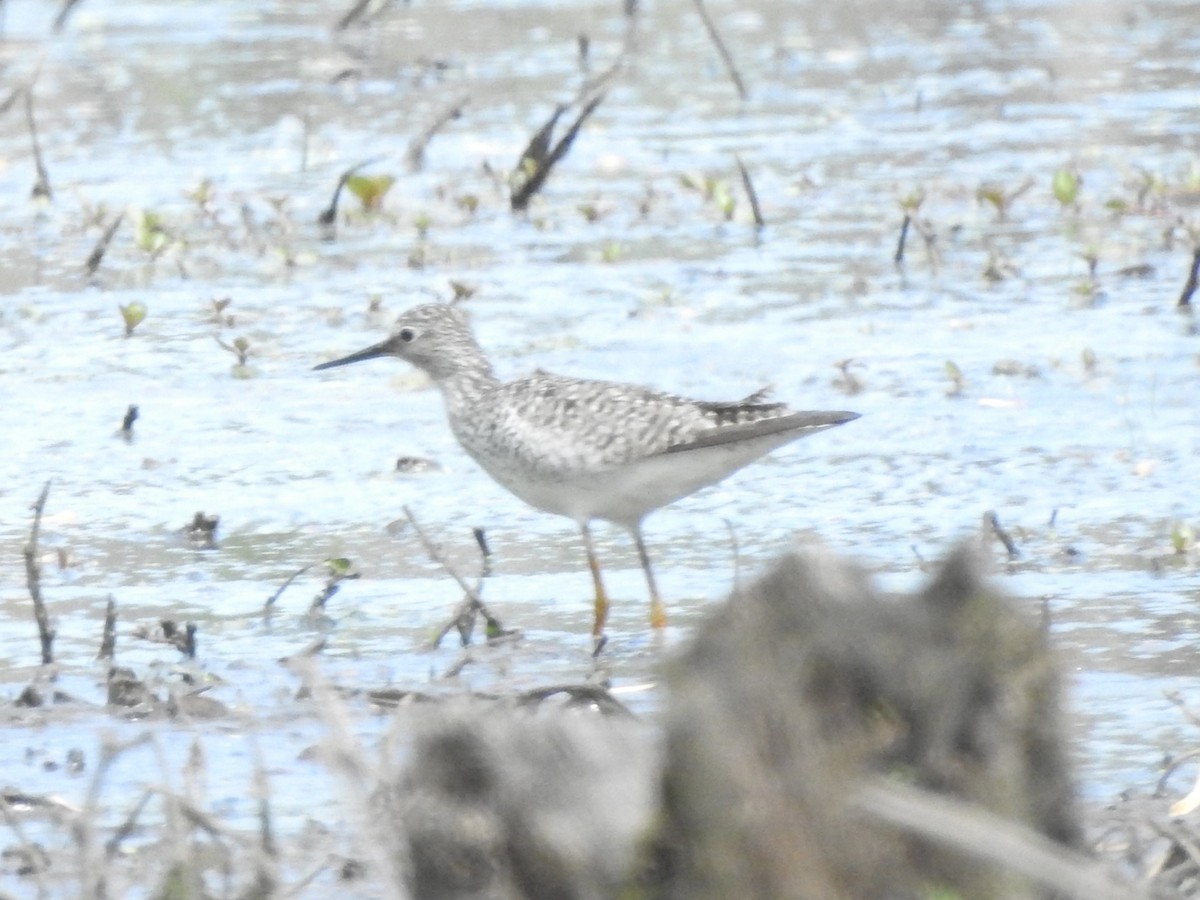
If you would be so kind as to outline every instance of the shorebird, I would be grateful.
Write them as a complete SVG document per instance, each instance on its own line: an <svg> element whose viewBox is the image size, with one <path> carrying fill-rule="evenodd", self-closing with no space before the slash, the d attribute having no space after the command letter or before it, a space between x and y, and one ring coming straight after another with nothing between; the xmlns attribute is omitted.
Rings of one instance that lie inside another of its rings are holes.
<svg viewBox="0 0 1200 900"><path fill-rule="evenodd" d="M571 518L580 529L595 592L593 634L598 647L603 640L609 605L590 529L592 520L607 520L625 528L633 537L649 590L651 625L657 630L665 626L666 616L641 530L643 519L651 512L717 482L778 447L858 418L857 413L842 411L796 411L781 403L767 402L763 391L730 403L695 400L633 384L559 376L539 370L527 378L501 382L461 311L451 305L434 303L417 306L401 314L390 336L378 344L314 367L323 370L382 357L398 357L426 373L441 391L450 427L463 449L499 484L535 508Z"/></svg>

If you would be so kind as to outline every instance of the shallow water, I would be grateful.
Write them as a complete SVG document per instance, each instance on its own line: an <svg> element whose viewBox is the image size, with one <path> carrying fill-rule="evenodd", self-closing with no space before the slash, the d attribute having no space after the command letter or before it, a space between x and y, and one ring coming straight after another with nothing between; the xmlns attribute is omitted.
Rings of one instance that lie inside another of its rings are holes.
<svg viewBox="0 0 1200 900"><path fill-rule="evenodd" d="M0 547L9 563L0 593L0 695L15 699L40 660L20 561L34 498L52 480L42 533L44 590L60 631L55 647L70 693L103 704L103 670L92 663L109 594L120 608L119 661L141 671L174 655L131 638L133 626L168 618L197 622L203 668L225 681L213 691L246 716L274 716L299 683L277 662L327 631L326 676L345 685L494 690L581 679L588 673L589 581L573 526L524 507L485 477L453 443L436 396L408 368L383 362L314 375L311 365L377 341L399 310L468 282L475 328L503 374L548 370L634 380L705 398L740 397L770 382L779 398L806 408L854 408L862 420L791 447L649 520L647 530L677 644L707 607L798 539L861 559L889 589L918 585L922 570L995 510L1022 550L1011 564L995 544L998 582L1051 622L1069 679L1084 795L1095 802L1154 779L1162 754L1190 748L1196 737L1163 691L1197 692L1197 557L1173 552L1172 528L1196 520L1199 348L1193 320L1174 311L1191 253L1178 221L1194 224L1200 188L1194 96L1200 33L1191 3L850 3L831 9L709 2L750 90L740 102L690 4L653 4L642 10L628 63L527 216L514 216L492 171L507 173L540 122L583 83L575 38L590 35L590 75L616 59L629 28L612 3L397 5L366 26L333 32L341 8L321 3L87 2L51 37L49 5L6 4L5 84L17 84L43 59L34 98L54 202L26 200L35 177L20 103L0 118L0 386ZM457 652L417 652L461 594L403 520L406 505L464 575L480 566L471 527L484 527L494 559L484 596L525 642L488 652L448 686L438 679ZM598 540L615 598L608 663L615 686L636 710L656 708L644 583L625 535L601 527ZM136 732L98 709L67 734L43 711L10 712L4 782L79 800L88 782L55 767L72 746L95 759L97 727ZM322 731L297 712L266 739L276 813L286 829L307 821L315 770L296 758ZM210 796L248 817L246 740L233 723L162 730L173 763L202 734L211 764ZM343 169L375 155L398 182L374 217L346 194L334 242L315 225ZM363 577L343 584L322 627L301 615L323 581L317 567L286 591L269 621L261 606L293 571L331 557L349 557ZM913 232L902 268L893 262L904 197L920 190L938 261ZM411 138L462 96L466 111L430 142L423 171L409 173L402 157ZM177 241L153 261L133 240L136 210L153 211ZM199 510L221 516L217 550L195 550L176 532ZM81 269L102 228L121 209L128 214L94 279ZM733 155L751 171L768 225L754 231ZM682 178L715 178L737 203L732 220ZM976 194L985 181L1011 192L1032 181L1003 218ZM1059 204L1050 180L1062 168L1083 176L1077 205ZM442 468L419 476L393 472L398 456L431 458ZM150 313L127 339L116 307L136 301ZM131 444L113 436L129 403L141 408ZM249 372L216 342L250 341ZM836 364L846 359L862 390L850 394ZM365 734L382 726L358 704ZM994 374L999 362L1016 361L1020 375ZM206 204L187 197L209 181ZM954 391L946 361L963 373Z"/></svg>

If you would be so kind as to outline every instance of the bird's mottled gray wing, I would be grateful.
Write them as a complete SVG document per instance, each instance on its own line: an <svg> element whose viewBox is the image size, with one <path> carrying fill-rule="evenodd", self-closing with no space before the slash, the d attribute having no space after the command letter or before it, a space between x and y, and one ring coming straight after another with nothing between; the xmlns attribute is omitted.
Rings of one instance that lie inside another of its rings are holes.
<svg viewBox="0 0 1200 900"><path fill-rule="evenodd" d="M821 430L857 417L851 413L792 412L785 404L762 402L763 392L757 392L744 400L729 402L698 401L632 384L562 377L538 370L532 377L502 385L501 392L512 392L519 402L498 403L520 420L509 422L508 427L524 430L530 437L559 435L569 431L573 447L594 466L618 465L640 458L793 430Z"/></svg>

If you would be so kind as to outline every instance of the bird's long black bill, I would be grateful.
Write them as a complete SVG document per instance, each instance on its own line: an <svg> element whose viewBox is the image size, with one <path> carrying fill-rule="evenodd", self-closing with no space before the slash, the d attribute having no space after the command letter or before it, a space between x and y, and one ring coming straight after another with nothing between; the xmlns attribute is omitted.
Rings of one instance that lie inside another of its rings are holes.
<svg viewBox="0 0 1200 900"><path fill-rule="evenodd" d="M313 371L318 371L347 365L389 355L386 341L356 352L344 357L323 363L314 367Z"/></svg>

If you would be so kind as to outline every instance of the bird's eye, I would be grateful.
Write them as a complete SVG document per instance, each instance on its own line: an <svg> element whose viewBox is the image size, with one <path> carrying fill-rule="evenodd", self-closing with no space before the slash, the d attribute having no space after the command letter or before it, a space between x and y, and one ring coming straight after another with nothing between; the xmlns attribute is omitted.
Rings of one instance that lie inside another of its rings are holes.
<svg viewBox="0 0 1200 900"><path fill-rule="evenodd" d="M398 336L401 341L407 343L412 342L416 336L416 332L413 328L405 327L398 332Z"/></svg>

